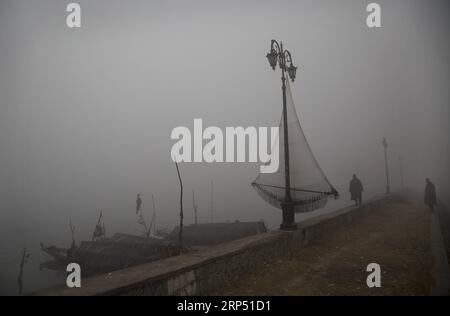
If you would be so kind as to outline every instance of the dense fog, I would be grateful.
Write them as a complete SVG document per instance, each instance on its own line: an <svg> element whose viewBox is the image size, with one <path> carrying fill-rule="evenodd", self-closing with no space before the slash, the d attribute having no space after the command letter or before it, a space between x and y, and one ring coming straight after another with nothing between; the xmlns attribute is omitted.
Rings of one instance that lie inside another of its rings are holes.
<svg viewBox="0 0 450 316"><path fill-rule="evenodd" d="M38 265L46 258L39 249L39 242L67 247L70 242L69 218L76 227L76 241L90 239L100 209L103 213L108 235L117 232L140 233L135 212L136 193L142 193L143 211L149 218L152 212L151 195L155 196L158 227L172 228L177 224L179 191L177 173L170 156L172 129L178 126L193 128L193 118L202 118L205 126L278 126L282 108L280 73L272 71L265 57L272 39L282 40L298 67L297 80L290 85L301 125L317 160L330 181L341 194L339 201L330 200L324 211L350 205L348 185L353 173L357 173L365 188L363 199L384 194L386 183L382 136L387 137L390 179L392 191L407 187L421 193L427 176L435 183L439 199L449 203L449 110L449 1L380 1L382 28L366 27L366 1L293 1L78 1L82 9L82 28L69 30L66 25L65 1L0 0L0 294L17 294L16 282L22 247L26 246L31 255L24 274L25 290L29 291L55 283L59 278L49 271L39 271ZM250 184L259 173L259 163L180 163L180 169L185 188L185 223L193 223L192 193L195 189L201 223L211 219L211 184L213 180L213 221L264 220L271 229L277 229L281 219L281 211L272 207L259 197Z"/></svg>

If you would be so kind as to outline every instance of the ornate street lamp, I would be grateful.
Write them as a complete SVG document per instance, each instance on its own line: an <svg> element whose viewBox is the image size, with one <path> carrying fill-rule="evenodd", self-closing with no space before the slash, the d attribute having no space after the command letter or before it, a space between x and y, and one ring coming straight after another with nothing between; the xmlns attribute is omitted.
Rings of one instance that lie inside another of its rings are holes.
<svg viewBox="0 0 450 316"><path fill-rule="evenodd" d="M285 172L285 198L283 203L281 204L282 208L283 220L280 226L280 230L294 230L298 228L295 222L294 203L293 205L291 194L289 158L289 149L287 116L286 101L286 78L285 71L293 83L296 76L297 67L293 65L291 54L288 50L284 50L282 42L279 43L275 40L271 40L271 47L269 52L266 56L272 69L275 70L277 63L280 68L282 75L281 79L282 83L283 108L284 144ZM287 67L287 63L291 64Z"/></svg>
<svg viewBox="0 0 450 316"><path fill-rule="evenodd" d="M297 67L296 67L291 64L290 67L287 68L287 72L288 72L290 79L291 77L292 82L294 82L296 75Z"/></svg>

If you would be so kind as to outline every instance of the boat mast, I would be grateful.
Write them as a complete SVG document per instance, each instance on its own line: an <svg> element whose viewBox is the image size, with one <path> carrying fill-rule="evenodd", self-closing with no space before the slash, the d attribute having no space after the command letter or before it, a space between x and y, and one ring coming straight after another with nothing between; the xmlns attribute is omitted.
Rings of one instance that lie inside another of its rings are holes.
<svg viewBox="0 0 450 316"><path fill-rule="evenodd" d="M105 235L105 229L104 224L102 228L101 222L102 216L102 212L100 209L100 212L98 220L93 233L92 240L93 241L94 241L98 238L104 235Z"/></svg>
<svg viewBox="0 0 450 316"><path fill-rule="evenodd" d="M198 206L196 205L195 198L194 189L192 192L193 206L195 218L195 225L199 224L198 223L197 218L197 214Z"/></svg>
<svg viewBox="0 0 450 316"><path fill-rule="evenodd" d="M179 251L181 255L183 248L183 241L182 237L183 231L183 220L184 216L183 209L183 185L179 169L178 165L179 164L175 162L175 164L178 176L180 187L180 215L179 236Z"/></svg>
<svg viewBox="0 0 450 316"><path fill-rule="evenodd" d="M211 207L210 214L210 222L213 223L213 194L214 184L212 179L211 182L210 203L211 204L210 207Z"/></svg>
<svg viewBox="0 0 450 316"><path fill-rule="evenodd" d="M293 66L291 54L288 50L284 50L282 42L278 43L276 40L272 40L270 53L266 54L273 71L278 63L282 74L281 78L282 82L283 112L283 124L284 146L285 177L285 198L282 204L283 218L282 224L280 225L280 229L285 230L293 230L297 229L297 225L295 223L294 205L292 201L291 191L290 174L289 144L288 125L287 115L286 94L286 77L285 72L287 71L292 81L294 81L297 67ZM291 64L288 68L286 64L288 62Z"/></svg>
<svg viewBox="0 0 450 316"><path fill-rule="evenodd" d="M25 246L23 249L22 256L20 264L20 268L19 272L18 281L17 279L19 290L19 295L22 295L23 293L23 272L25 264L27 263L30 256L29 252L28 254Z"/></svg>
<svg viewBox="0 0 450 316"><path fill-rule="evenodd" d="M157 234L156 229L156 209L155 204L154 195L152 194L153 213L152 224L153 224L154 232L154 236L158 235ZM150 229L151 231L151 226Z"/></svg>

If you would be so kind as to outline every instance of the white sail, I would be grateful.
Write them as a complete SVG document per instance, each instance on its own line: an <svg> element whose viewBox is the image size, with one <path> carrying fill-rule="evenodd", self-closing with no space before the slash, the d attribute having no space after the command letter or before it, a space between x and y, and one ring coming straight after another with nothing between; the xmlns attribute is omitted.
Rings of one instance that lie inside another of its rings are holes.
<svg viewBox="0 0 450 316"><path fill-rule="evenodd" d="M320 208L326 205L328 196L332 195L337 196L337 192L329 182L315 158L309 146L301 127L295 108L288 79L286 81L286 101L288 128L290 175L290 192L295 211L297 213L309 212ZM280 134L276 139L275 142L279 141L280 162L278 171L275 173L261 173L252 184L259 194L267 201L275 207L281 208L281 203L285 201L285 170L284 147L284 123L282 117L279 130Z"/></svg>

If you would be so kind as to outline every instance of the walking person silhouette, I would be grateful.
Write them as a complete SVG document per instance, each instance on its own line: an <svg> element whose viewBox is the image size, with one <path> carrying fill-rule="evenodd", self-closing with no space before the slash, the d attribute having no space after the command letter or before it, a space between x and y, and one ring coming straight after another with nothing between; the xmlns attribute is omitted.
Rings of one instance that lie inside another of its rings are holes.
<svg viewBox="0 0 450 316"><path fill-rule="evenodd" d="M141 194L139 193L137 194L136 205L136 214L138 214L141 208L142 202L141 198Z"/></svg>
<svg viewBox="0 0 450 316"><path fill-rule="evenodd" d="M357 205L361 205L362 201L362 195L363 187L361 182L360 179L357 178L356 174L353 174L353 177L351 181L350 180L349 190L351 194L351 200L355 201L355 206Z"/></svg>

